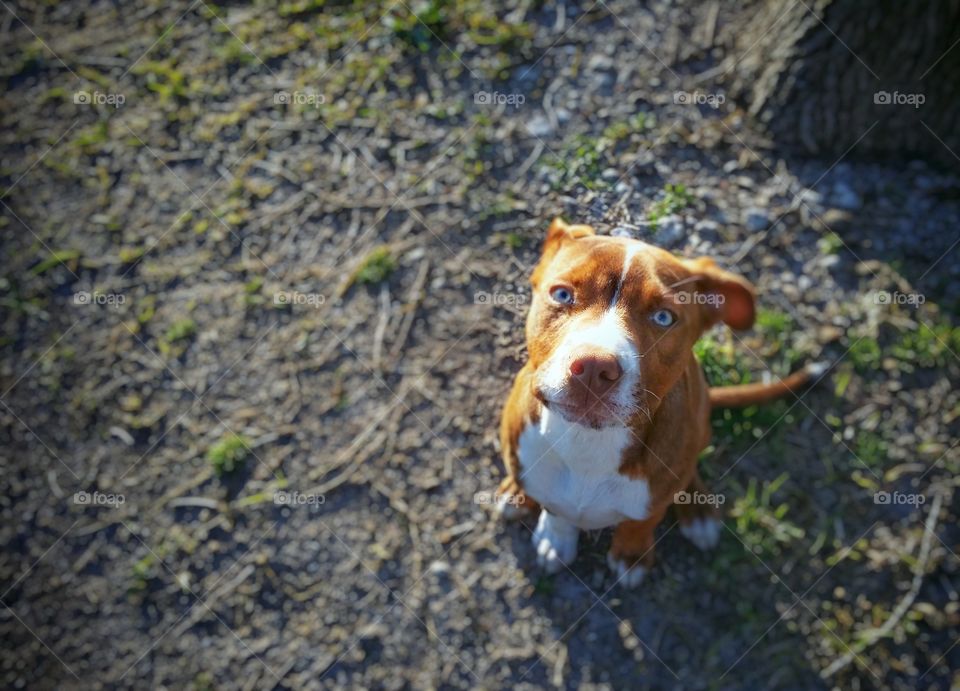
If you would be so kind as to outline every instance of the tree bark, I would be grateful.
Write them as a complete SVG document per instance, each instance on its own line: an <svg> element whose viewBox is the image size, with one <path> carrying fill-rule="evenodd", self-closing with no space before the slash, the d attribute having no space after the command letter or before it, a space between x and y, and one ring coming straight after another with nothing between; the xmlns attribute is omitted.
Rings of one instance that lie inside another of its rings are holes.
<svg viewBox="0 0 960 691"><path fill-rule="evenodd" d="M724 82L729 93L757 119L776 143L789 151L829 157L883 158L901 160L922 158L955 167L960 159L960 0L929 0L922 2L896 2L889 0L758 0L745 5L720 29L719 40L728 46L729 64Z"/></svg>

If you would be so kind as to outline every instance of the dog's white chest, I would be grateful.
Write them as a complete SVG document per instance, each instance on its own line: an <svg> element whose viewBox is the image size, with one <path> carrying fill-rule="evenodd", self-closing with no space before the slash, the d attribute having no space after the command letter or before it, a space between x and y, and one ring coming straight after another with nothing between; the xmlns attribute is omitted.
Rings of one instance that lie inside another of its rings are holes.
<svg viewBox="0 0 960 691"><path fill-rule="evenodd" d="M596 529L612 526L624 520L641 520L647 518L650 497L648 483L642 479L631 479L617 472L620 465L623 450L629 445L631 434L629 429L619 426L597 430L569 422L543 408L539 424L527 426L520 435L518 449L521 483L528 494L551 512L584 529Z"/></svg>

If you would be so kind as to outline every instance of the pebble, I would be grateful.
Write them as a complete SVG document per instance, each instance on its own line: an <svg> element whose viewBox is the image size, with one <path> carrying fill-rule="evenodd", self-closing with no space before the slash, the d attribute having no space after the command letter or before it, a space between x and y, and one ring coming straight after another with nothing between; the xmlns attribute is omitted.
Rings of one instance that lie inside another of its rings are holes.
<svg viewBox="0 0 960 691"><path fill-rule="evenodd" d="M664 245L673 245L681 239L684 233L684 224L682 218L676 215L670 215L659 220L655 236L657 244Z"/></svg>
<svg viewBox="0 0 960 691"><path fill-rule="evenodd" d="M553 127L547 118L542 115L537 115L527 122L526 127L529 133L537 137L543 137L551 135L554 132Z"/></svg>
<svg viewBox="0 0 960 691"><path fill-rule="evenodd" d="M859 209L862 205L862 201L860 197L850 184L844 180L840 180L833 184L831 198L832 202L841 209L854 210Z"/></svg>
<svg viewBox="0 0 960 691"><path fill-rule="evenodd" d="M769 216L765 210L757 207L751 207L746 210L744 224L747 229L752 232L758 232L766 229L769 224Z"/></svg>

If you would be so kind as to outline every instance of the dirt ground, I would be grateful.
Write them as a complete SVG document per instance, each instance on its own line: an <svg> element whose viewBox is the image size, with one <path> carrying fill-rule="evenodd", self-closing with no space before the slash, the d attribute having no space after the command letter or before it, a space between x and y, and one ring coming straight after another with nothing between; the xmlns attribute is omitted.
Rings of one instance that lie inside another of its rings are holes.
<svg viewBox="0 0 960 691"><path fill-rule="evenodd" d="M946 689L960 685L960 537L957 494L960 358L960 177L920 162L863 163L855 148L870 132L851 132L849 153L839 160L796 160L778 153L716 85L724 48L703 48L717 4L691 15L661 0L585 3L293 2L221 5L189 3L0 3L2 67L0 333L0 604L0 684L5 688L363 688ZM556 577L537 573L529 525L500 523L483 499L503 476L496 431L500 404L525 355L522 324L529 293L527 278L549 220L556 215L659 244L687 256L708 255L757 284L762 312L753 331L710 333L698 351L712 383L735 382L825 359L831 368L816 388L767 408L715 415L715 441L701 472L724 501L725 526L717 550L701 554L666 520L658 533L658 564L639 589L624 590L606 570L607 532L586 534L577 562Z"/></svg>

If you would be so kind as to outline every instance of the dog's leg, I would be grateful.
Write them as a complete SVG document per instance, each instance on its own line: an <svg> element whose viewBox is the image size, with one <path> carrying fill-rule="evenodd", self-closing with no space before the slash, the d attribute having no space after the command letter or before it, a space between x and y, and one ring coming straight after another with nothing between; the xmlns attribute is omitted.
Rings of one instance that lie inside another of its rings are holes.
<svg viewBox="0 0 960 691"><path fill-rule="evenodd" d="M525 514L533 513L539 510L539 504L527 495L518 481L512 474L504 478L496 492L496 504L499 515L508 520L513 520L519 518Z"/></svg>
<svg viewBox="0 0 960 691"><path fill-rule="evenodd" d="M538 565L550 573L558 572L564 564L570 564L576 556L579 533L579 528L575 525L556 515L544 509L540 515L537 527L533 533L533 542L538 554L537 559Z"/></svg>
<svg viewBox="0 0 960 691"><path fill-rule="evenodd" d="M648 519L639 521L631 520L621 522L615 528L610 551L607 558L608 564L621 585L625 587L633 587L639 584L654 562L654 532L664 515L664 510Z"/></svg>
<svg viewBox="0 0 960 691"><path fill-rule="evenodd" d="M674 505L680 525L680 532L697 547L703 551L715 547L718 542L722 527L716 502L707 502L703 501L712 497L697 472L686 489L686 503L675 503Z"/></svg>

